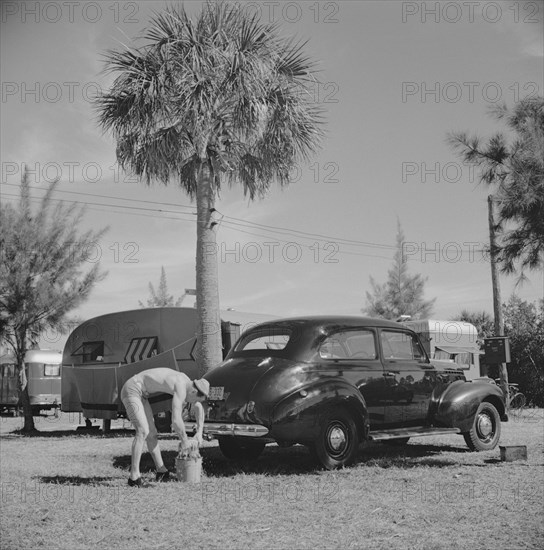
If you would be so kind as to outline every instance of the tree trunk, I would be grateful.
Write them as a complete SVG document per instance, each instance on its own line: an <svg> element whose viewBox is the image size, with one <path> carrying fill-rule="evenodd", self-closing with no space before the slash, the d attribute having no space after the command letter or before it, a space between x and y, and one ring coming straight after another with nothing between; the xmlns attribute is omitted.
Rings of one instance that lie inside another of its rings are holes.
<svg viewBox="0 0 544 550"><path fill-rule="evenodd" d="M197 363L200 373L204 374L222 361L222 351L218 279L216 229L213 223L213 211L215 203L215 194L212 183L212 175L208 161L202 161L199 173L196 198L197 206L197 232L196 277L197 311L198 320L197 337Z"/></svg>
<svg viewBox="0 0 544 550"><path fill-rule="evenodd" d="M493 195L488 195L488 218L490 238L490 259L492 282L493 297L494 317L494 328L495 336L504 336L504 325L500 289L499 277L497 265L497 251L495 231ZM507 411L509 408L509 401L510 397L509 390L507 365L502 362L499 367L500 384L505 397Z"/></svg>
<svg viewBox="0 0 544 550"><path fill-rule="evenodd" d="M26 368L24 360L25 352L21 355L17 353L18 383L19 401L23 407L24 423L22 430L24 432L30 432L35 431L32 409L28 392L28 386L26 372Z"/></svg>

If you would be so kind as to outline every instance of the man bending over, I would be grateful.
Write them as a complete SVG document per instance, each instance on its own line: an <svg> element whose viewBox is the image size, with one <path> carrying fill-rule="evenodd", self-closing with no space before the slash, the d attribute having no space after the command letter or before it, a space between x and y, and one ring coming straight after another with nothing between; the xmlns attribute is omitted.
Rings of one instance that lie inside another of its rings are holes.
<svg viewBox="0 0 544 550"><path fill-rule="evenodd" d="M203 442L202 436L204 424L204 410L202 404L206 399L209 393L209 382L204 379L191 381L186 374L168 368L156 368L143 371L130 378L124 385L121 391L121 399L124 405L128 416L135 428L136 434L132 444L132 453L130 474L128 482L129 486L144 487L149 485L142 480L140 472L140 462L145 441L155 464L157 481L166 481L171 474L164 465L158 443L157 431L153 418L153 414L148 399L151 394L160 393L167 393L172 395L172 428L179 436L181 443L181 450L197 449ZM194 438L190 441L187 436L182 416L183 407L185 403L195 403L196 431Z"/></svg>

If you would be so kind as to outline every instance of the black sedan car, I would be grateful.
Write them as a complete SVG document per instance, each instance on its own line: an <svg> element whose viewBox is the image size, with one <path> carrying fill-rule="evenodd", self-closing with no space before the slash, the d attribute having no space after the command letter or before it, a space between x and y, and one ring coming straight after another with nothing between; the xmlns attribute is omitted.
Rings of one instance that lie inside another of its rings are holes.
<svg viewBox="0 0 544 550"><path fill-rule="evenodd" d="M468 446L475 451L494 449L499 441L502 420L507 420L504 398L499 386L485 381L466 382L461 371L450 368L442 369L431 364L416 334L398 323L361 317L321 317L280 319L259 325L243 333L222 364L205 374L211 388L204 431L211 437L217 437L222 453L229 458L256 458L270 441L285 446L296 444L307 445L321 465L330 469L348 464L355 459L359 444L367 440L403 443L416 436L456 433L463 435ZM188 423L188 431L195 425Z"/></svg>

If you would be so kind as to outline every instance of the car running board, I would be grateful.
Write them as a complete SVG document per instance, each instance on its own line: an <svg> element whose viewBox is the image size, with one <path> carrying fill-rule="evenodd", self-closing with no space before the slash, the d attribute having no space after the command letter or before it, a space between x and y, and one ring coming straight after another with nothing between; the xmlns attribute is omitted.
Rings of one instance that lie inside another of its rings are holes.
<svg viewBox="0 0 544 550"><path fill-rule="evenodd" d="M462 431L458 428L453 428L424 427L420 428L409 428L395 429L380 431L369 432L369 440L378 441L402 438L411 437L426 436L452 434L458 434Z"/></svg>

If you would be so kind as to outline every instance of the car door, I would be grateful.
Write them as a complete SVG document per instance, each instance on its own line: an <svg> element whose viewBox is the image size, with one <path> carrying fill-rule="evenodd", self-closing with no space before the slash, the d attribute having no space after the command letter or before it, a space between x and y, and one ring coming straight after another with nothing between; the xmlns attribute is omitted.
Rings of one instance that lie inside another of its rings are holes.
<svg viewBox="0 0 544 550"><path fill-rule="evenodd" d="M436 384L436 374L415 334L401 329L382 328L379 333L379 338L383 359L385 386L385 427L407 427L425 424L433 389Z"/></svg>
<svg viewBox="0 0 544 550"><path fill-rule="evenodd" d="M319 349L319 354L322 364L326 365L327 370L332 370L331 375L343 378L358 388L365 401L369 415L369 419L372 426L384 424L384 411L386 395L386 385L383 366L379 359L377 336L375 329L357 328L338 331L328 336L322 343Z"/></svg>

